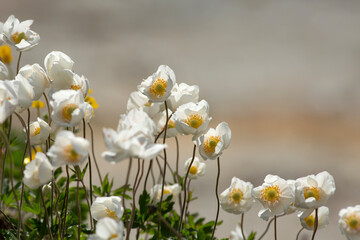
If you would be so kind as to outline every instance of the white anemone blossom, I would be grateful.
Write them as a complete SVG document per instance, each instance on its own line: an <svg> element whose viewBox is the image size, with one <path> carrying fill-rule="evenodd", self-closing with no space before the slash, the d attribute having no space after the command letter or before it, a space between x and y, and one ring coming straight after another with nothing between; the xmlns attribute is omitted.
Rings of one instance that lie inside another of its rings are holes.
<svg viewBox="0 0 360 240"><path fill-rule="evenodd" d="M227 123L226 122L222 122L215 128L217 129L210 128L205 134L200 136L197 142L198 142L199 148L199 152L202 157L204 160L209 159L215 159L222 154L222 151L227 148L230 144L231 136L231 131Z"/></svg>
<svg viewBox="0 0 360 240"><path fill-rule="evenodd" d="M134 109L142 110L149 115L150 118L152 118L157 114L160 112L161 103L151 103L149 102L149 98L140 92L139 91L135 91L131 93L127 103L127 111Z"/></svg>
<svg viewBox="0 0 360 240"><path fill-rule="evenodd" d="M148 97L150 103L161 102L165 102L163 101L167 100L170 95L176 81L175 75L172 69L169 67L165 65L160 65L157 71L157 72L150 76L146 79L138 86L138 90Z"/></svg>
<svg viewBox="0 0 360 240"><path fill-rule="evenodd" d="M9 73L7 68L5 64L1 61L0 62L0 80L4 80L9 78Z"/></svg>
<svg viewBox="0 0 360 240"><path fill-rule="evenodd" d="M355 205L357 206L350 206L346 208L340 210L339 215L339 222L338 222L341 233L346 236L348 240L360 240L360 205Z"/></svg>
<svg viewBox="0 0 360 240"><path fill-rule="evenodd" d="M17 94L15 90L14 83L14 81L6 80L1 80L0 83L0 124L4 122L15 110L18 104L18 99Z"/></svg>
<svg viewBox="0 0 360 240"><path fill-rule="evenodd" d="M52 166L49 161L45 154L41 152L37 152L39 153L36 153L35 158L31 162L26 165L24 172L24 179L23 177L24 184L33 189L35 189L43 185L48 183L52 178Z"/></svg>
<svg viewBox="0 0 360 240"><path fill-rule="evenodd" d="M170 109L175 112L178 107L184 104L191 102L195 103L198 102L199 96L199 87L196 85L190 86L185 83L181 83L179 84L175 84L170 96L169 97L167 102L168 104L169 109Z"/></svg>
<svg viewBox="0 0 360 240"><path fill-rule="evenodd" d="M314 230L315 222L315 209L310 215L305 212L300 212L298 216L300 220L302 226L306 229L311 231ZM318 209L318 229L320 229L326 227L329 223L329 208L324 206L319 208Z"/></svg>
<svg viewBox="0 0 360 240"><path fill-rule="evenodd" d="M157 114L152 118L154 121L156 125L156 131L155 135L158 135L164 128L166 124L166 110L162 111ZM171 116L172 112L169 108L168 113L168 117L171 117L168 122L166 136L167 138L171 138L176 136L178 132L177 131L175 126L175 122L174 117L175 116ZM162 137L164 133L163 132L160 136L161 139Z"/></svg>
<svg viewBox="0 0 360 240"><path fill-rule="evenodd" d="M38 64L35 64L31 65L26 65L22 67L19 71L19 74L23 76L29 83L31 85L34 92L33 97L31 100L36 100L40 99L45 90L45 89L50 87L50 84L45 72L42 67Z"/></svg>
<svg viewBox="0 0 360 240"><path fill-rule="evenodd" d="M51 104L53 110L51 116L54 122L61 126L68 127L73 127L79 124L84 117L87 112L92 112L92 108L90 104L86 102L84 102L84 98L81 92L73 90L61 90L53 94L53 100L50 101L50 106Z"/></svg>
<svg viewBox="0 0 360 240"><path fill-rule="evenodd" d="M291 187L287 181L283 179L278 176L269 174L265 177L263 185L257 187L253 189L253 196L262 204L264 208L258 212L258 216L263 219L267 221L271 217L284 213L294 201L294 193Z"/></svg>
<svg viewBox="0 0 360 240"><path fill-rule="evenodd" d="M124 236L124 225L122 221L118 222L111 218L107 217L106 217L99 220L96 225L96 230L95 234L89 236L88 240L121 240L125 239Z"/></svg>
<svg viewBox="0 0 360 240"><path fill-rule="evenodd" d="M239 179L233 176L230 187L221 193L219 198L220 200L221 207L224 211L235 214L241 214L247 212L252 207L253 199L252 194L253 186L250 182L246 182Z"/></svg>
<svg viewBox="0 0 360 240"><path fill-rule="evenodd" d="M154 144L154 138L155 124L149 117L147 114L140 110L134 109L127 114L121 116L117 130L103 128L103 132L105 141L108 151L103 152L102 156L108 161L112 163L115 163L127 158L136 157L148 160L157 156L166 146L165 144Z"/></svg>
<svg viewBox="0 0 360 240"><path fill-rule="evenodd" d="M334 194L335 190L335 184L334 179L328 172L324 171L316 175L311 175L297 179L295 183L295 206L300 208L309 209L312 213L312 209L325 205L329 198Z"/></svg>
<svg viewBox="0 0 360 240"><path fill-rule="evenodd" d="M49 126L47 122L46 122L40 118L37 118L37 121L32 122L30 125L30 144L32 145L36 145L44 143L47 139L48 138L51 131L51 127Z"/></svg>
<svg viewBox="0 0 360 240"><path fill-rule="evenodd" d="M56 167L67 164L72 165L80 165L88 156L89 142L85 139L81 137L77 137L70 131L64 131L59 132L56 136L54 144L52 145L47 154L50 158L53 166Z"/></svg>
<svg viewBox="0 0 360 240"><path fill-rule="evenodd" d="M173 199L177 197L181 191L181 188L179 184L175 184L171 185L165 185L164 188L163 193L163 197L166 198L171 194ZM151 188L150 193L150 199L151 199L153 203L155 203L159 202L161 198L162 186L161 184L158 184Z"/></svg>
<svg viewBox="0 0 360 240"><path fill-rule="evenodd" d="M14 87L15 90L18 98L18 105L16 109L17 112L21 112L31 106L34 98L35 97L35 93L33 88L27 79L20 74L18 74L13 81Z"/></svg>
<svg viewBox="0 0 360 240"><path fill-rule="evenodd" d="M196 179L201 176L204 176L206 169L206 165L204 162L200 162L198 158L194 156L194 160L190 168L190 170L189 167L192 160L192 158L189 158L185 163L184 173L185 175L189 169L189 175L187 176L191 179Z"/></svg>
<svg viewBox="0 0 360 240"><path fill-rule="evenodd" d="M124 209L121 205L121 198L117 196L112 196L110 197L97 197L93 203L91 207L91 213L93 218L98 221L103 218L108 217L109 217L119 222L123 214Z"/></svg>
<svg viewBox="0 0 360 240"><path fill-rule="evenodd" d="M10 15L2 27L2 33L0 37L3 41L15 47L19 51L27 51L31 49L38 44L40 40L40 35L30 29L31 24L32 26L33 20L28 20L21 22L13 15Z"/></svg>
<svg viewBox="0 0 360 240"><path fill-rule="evenodd" d="M204 100L199 101L201 102L195 103L189 103L179 106L174 114L175 124L176 129L179 133L187 135L191 134L194 135L194 139L199 135L205 132L211 119L209 116L209 104Z"/></svg>

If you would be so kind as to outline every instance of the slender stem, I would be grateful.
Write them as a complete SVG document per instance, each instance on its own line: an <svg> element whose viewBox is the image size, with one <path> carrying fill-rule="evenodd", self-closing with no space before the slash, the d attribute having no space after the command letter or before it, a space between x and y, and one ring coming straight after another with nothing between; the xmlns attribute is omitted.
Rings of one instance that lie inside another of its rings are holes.
<svg viewBox="0 0 360 240"><path fill-rule="evenodd" d="M75 166L75 168L77 172L78 178L81 183L83 187L84 192L86 201L89 209L89 213L90 219L92 219L92 215L90 209L91 211L91 204L90 204L87 192L86 186L81 176L81 171L79 166ZM93 228L93 221L90 221L91 225L92 230Z"/></svg>
<svg viewBox="0 0 360 240"><path fill-rule="evenodd" d="M262 235L260 236L258 240L261 240L265 235L268 231L272 222L274 221L274 218L272 218L268 223L266 228Z"/></svg>
<svg viewBox="0 0 360 240"><path fill-rule="evenodd" d="M0 194L3 194L3 189L5 176L5 172L6 160L7 154L10 150L9 148L5 147L5 150L3 156L3 160L1 164L0 177ZM12 126L12 115L10 115L10 117L8 119L8 130L7 135L6 135L8 139L10 139L10 135ZM5 131L5 124L3 124L3 131ZM2 201L1 204L3 204ZM0 159L1 161L1 157Z"/></svg>
<svg viewBox="0 0 360 240"><path fill-rule="evenodd" d="M214 237L215 232L218 220L220 204L218 192L218 188L220 175L220 159L218 156L217 160L218 170L216 183L216 187L215 191L217 200L217 211L214 225L214 229L213 230L211 239L215 238Z"/></svg>
<svg viewBox="0 0 360 240"><path fill-rule="evenodd" d="M150 170L151 175L153 183L154 186L155 184L156 183L154 174L153 167L151 167Z"/></svg>
<svg viewBox="0 0 360 240"><path fill-rule="evenodd" d="M179 142L177 136L175 136L176 148L176 174L175 172L177 179L177 183L180 184L179 166ZM180 213L182 210L182 193L181 190L178 196L179 201Z"/></svg>
<svg viewBox="0 0 360 240"><path fill-rule="evenodd" d="M313 234L311 240L314 240L315 239L315 235L317 231L318 225L318 208L316 208L315 211L315 222Z"/></svg>
<svg viewBox="0 0 360 240"><path fill-rule="evenodd" d="M160 163L158 159L158 157L156 157L156 161L159 169L160 175L159 177L162 177L164 174L161 167Z"/></svg>
<svg viewBox="0 0 360 240"><path fill-rule="evenodd" d="M242 236L244 240L246 239L243 228L244 218L244 213L242 213L241 218L240 227Z"/></svg>
<svg viewBox="0 0 360 240"><path fill-rule="evenodd" d="M296 236L296 240L298 240L301 232L306 228L303 228L305 227L301 228L298 232Z"/></svg>
<svg viewBox="0 0 360 240"><path fill-rule="evenodd" d="M153 161L153 159L151 159L149 165L145 179L144 184L144 190L146 190L147 181L152 167Z"/></svg>
<svg viewBox="0 0 360 240"><path fill-rule="evenodd" d="M132 158L130 158L129 161L127 172L126 179L123 192L122 200L122 204L124 211L125 226L127 224L128 216L125 206L125 201L126 191L128 187L129 178L131 170L132 164Z"/></svg>
<svg viewBox="0 0 360 240"><path fill-rule="evenodd" d="M20 66L20 62L22 54L22 53L20 50L18 59L17 63L17 67L16 74L18 74Z"/></svg>
<svg viewBox="0 0 360 240"><path fill-rule="evenodd" d="M184 225L185 223L186 225L187 220L186 220L188 216L188 209L191 198L190 195L190 190L191 178L188 183L187 189L188 193L188 198L186 202L185 217Z"/></svg>
<svg viewBox="0 0 360 240"><path fill-rule="evenodd" d="M178 239L183 239L180 233L175 230L167 221L168 220L164 219L161 215L158 215L158 217L163 224L172 232L176 235Z"/></svg>
<svg viewBox="0 0 360 240"><path fill-rule="evenodd" d="M56 223L56 218L57 219L59 219L59 224L57 225L59 225L58 229L59 231L59 235L61 239L62 240L63 240L62 229L62 223L61 218L59 214L59 204L60 192L57 186L53 175L52 182L52 187L54 188L55 192L56 200L55 209L57 218L56 217L55 221Z"/></svg>
<svg viewBox="0 0 360 240"><path fill-rule="evenodd" d="M51 113L50 106L48 98L45 93L44 91L43 95L46 102L48 114L48 120L49 118L48 123L48 124L50 127L52 122Z"/></svg>
<svg viewBox="0 0 360 240"><path fill-rule="evenodd" d="M274 239L277 240L277 217L275 214L274 219Z"/></svg>
<svg viewBox="0 0 360 240"><path fill-rule="evenodd" d="M88 123L89 129L90 127L91 139L91 146L93 159L97 170L100 181L100 183L102 183L102 179L98 164L97 165L96 155L95 157L94 142L94 138L93 129L90 124L91 123Z"/></svg>
<svg viewBox="0 0 360 240"><path fill-rule="evenodd" d="M79 183L80 179L79 178L77 182L76 195L76 199L78 215L78 236L77 234L78 240L80 240L81 232L81 209L79 199ZM80 177L78 173L78 178L82 177L81 176Z"/></svg>
<svg viewBox="0 0 360 240"><path fill-rule="evenodd" d="M48 228L49 236L50 234L50 239L54 239L53 238L52 232L50 227L48 214L46 206L43 195L42 190L42 189L43 188L39 187L40 194L43 207L44 207L45 216L45 220Z"/></svg>
<svg viewBox="0 0 360 240"><path fill-rule="evenodd" d="M185 209L186 199L186 194L187 194L186 190L186 186L187 180L189 173L191 167L193 163L195 158L196 146L194 143L193 154L193 156L189 166L186 173L183 183L184 196L183 203L181 210L181 214L179 226L179 232L181 231L182 223Z"/></svg>
<svg viewBox="0 0 360 240"><path fill-rule="evenodd" d="M63 225L62 223L63 231L63 238L66 232L66 223L67 211L69 195L69 183L70 181L68 165L66 165L66 170L67 178L65 194L64 203L64 208L62 214L63 215L64 213L63 220Z"/></svg>

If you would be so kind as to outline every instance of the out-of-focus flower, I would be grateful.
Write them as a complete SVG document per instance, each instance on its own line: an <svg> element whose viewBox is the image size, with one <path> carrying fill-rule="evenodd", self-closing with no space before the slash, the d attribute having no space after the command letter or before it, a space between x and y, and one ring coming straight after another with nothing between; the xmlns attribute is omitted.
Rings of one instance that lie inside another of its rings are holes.
<svg viewBox="0 0 360 240"><path fill-rule="evenodd" d="M149 98L149 102L151 103L158 102L164 102L170 95L174 85L176 82L175 74L171 68L165 65L160 65L157 71L157 72L150 76L141 83L142 84L138 86L139 91L141 92Z"/></svg>
<svg viewBox="0 0 360 240"><path fill-rule="evenodd" d="M288 215L293 213L297 211L295 210L298 210L296 206L295 208L295 204L293 201L290 206L285 210L285 214ZM287 182L291 188L291 189L295 196L295 180L287 180Z"/></svg>
<svg viewBox="0 0 360 240"><path fill-rule="evenodd" d="M346 208L340 210L339 215L340 218L338 223L342 234L346 236L348 240L360 240L360 205L355 205L357 206L350 206Z"/></svg>
<svg viewBox="0 0 360 240"><path fill-rule="evenodd" d="M30 157L26 157L24 160L24 163L25 165L31 162L31 160L35 159L35 156L37 152L42 152L42 150L40 146L36 146L34 150L34 148L32 148L31 153L31 159L30 161Z"/></svg>
<svg viewBox="0 0 360 240"><path fill-rule="evenodd" d="M71 127L75 126L80 123L80 122L84 117L86 112L92 112L92 108L90 104L84 101L82 93L74 90L61 90L53 94L53 100L50 101L50 105L52 106L53 110L51 115L54 122L55 122L61 126Z"/></svg>
<svg viewBox="0 0 360 240"><path fill-rule="evenodd" d="M93 109L97 109L98 108L98 104L94 97L88 96L86 96L84 101L89 103L91 105Z"/></svg>
<svg viewBox="0 0 360 240"><path fill-rule="evenodd" d="M175 112L178 107L184 104L191 102L195 103L198 102L199 96L199 87L196 85L190 86L184 83L180 83L179 85L175 84L173 89L171 92L171 94L168 99L168 108Z"/></svg>
<svg viewBox="0 0 360 240"><path fill-rule="evenodd" d="M88 156L89 142L85 139L81 137L77 137L70 131L60 131L57 135L54 143L49 150L47 154L50 158L53 166L56 167L67 164L72 165L80 165Z"/></svg>
<svg viewBox="0 0 360 240"><path fill-rule="evenodd" d="M123 130L130 129L134 133L132 134L136 135L142 134L152 140L154 140L154 136L156 129L156 127L154 121L144 112L142 110L132 109L126 114L121 114L117 129L118 132Z"/></svg>
<svg viewBox="0 0 360 240"><path fill-rule="evenodd" d="M96 225L96 234L90 235L88 239L91 240L123 240L124 238L124 226L122 221L118 222L111 218L107 217L106 217L99 220Z"/></svg>
<svg viewBox="0 0 360 240"><path fill-rule="evenodd" d="M202 156L204 160L209 159L215 159L222 154L222 151L227 148L230 144L231 136L231 131L227 123L226 122L222 122L215 128L217 129L210 128L204 135L200 136L198 140L199 150L200 155Z"/></svg>
<svg viewBox="0 0 360 240"><path fill-rule="evenodd" d="M189 103L179 106L174 114L175 126L179 133L187 135L191 134L195 137L205 132L211 119L209 116L209 107L208 103L204 100L197 103Z"/></svg>
<svg viewBox="0 0 360 240"><path fill-rule="evenodd" d="M283 179L278 176L269 174L265 177L264 182L262 185L253 189L253 196L263 205L264 209L260 210L258 216L266 221L270 217L278 215L284 213L294 201L294 193L291 187L286 180Z"/></svg>
<svg viewBox="0 0 360 240"><path fill-rule="evenodd" d="M165 185L164 188L163 195L166 199L167 196L165 195L172 195L172 197L173 199L177 197L181 190L181 188L179 184L175 184L171 185ZM150 199L152 199L153 203L156 203L160 201L162 189L162 185L161 184L157 184L151 189L150 194Z"/></svg>
<svg viewBox="0 0 360 240"><path fill-rule="evenodd" d="M34 96L32 100L37 100L41 97L45 90L45 89L50 87L50 84L45 72L42 67L38 64L35 64L31 65L26 65L22 67L19 71L19 74L23 76L30 84L32 87L34 92Z"/></svg>
<svg viewBox="0 0 360 240"><path fill-rule="evenodd" d="M105 217L109 217L117 221L119 221L121 218L123 214L124 209L121 205L121 198L116 196L112 196L110 197L97 197L95 201L93 203L91 207L91 213L93 218L98 221L99 220Z"/></svg>
<svg viewBox="0 0 360 240"><path fill-rule="evenodd" d="M11 49L9 45L2 45L4 46L0 46L0 59L3 63L8 64L10 64L12 61Z"/></svg>
<svg viewBox="0 0 360 240"><path fill-rule="evenodd" d="M313 231L312 230L314 229L315 221L315 210L309 215L305 213L307 212L301 212L298 216L300 220L301 224L305 229ZM329 208L324 206L319 208L318 209L318 229L326 227L329 223Z"/></svg>
<svg viewBox="0 0 360 240"><path fill-rule="evenodd" d="M0 80L4 80L9 78L9 74L8 70L6 66L3 62L0 61Z"/></svg>
<svg viewBox="0 0 360 240"><path fill-rule="evenodd" d="M334 179L328 172L324 171L316 175L311 175L297 179L295 183L295 206L306 209L310 209L317 208L321 206L325 205L329 198L334 194L335 190L335 184Z"/></svg>
<svg viewBox="0 0 360 240"><path fill-rule="evenodd" d="M200 176L202 176L205 174L206 168L206 164L202 162L201 163L197 157L195 157L193 162L190 168L188 177L191 179L196 179ZM186 174L189 168L189 166L191 162L192 158L189 158L185 163L184 173Z"/></svg>
<svg viewBox="0 0 360 240"><path fill-rule="evenodd" d="M164 111L157 114L153 117L153 119L156 125L156 135L157 135L164 129L166 122L166 112L164 109ZM168 122L166 136L168 138L175 137L177 134L178 133L175 127L175 123L174 116L172 116L169 120ZM172 113L171 110L168 110L168 113L169 117L170 117ZM164 133L162 133L160 137L163 136Z"/></svg>
<svg viewBox="0 0 360 240"><path fill-rule="evenodd" d="M242 236L241 228L237 225L236 226L235 231L231 231L229 240L244 240Z"/></svg>
<svg viewBox="0 0 360 240"><path fill-rule="evenodd" d="M47 122L46 122L40 118L37 118L37 121L31 123L30 126L30 144L32 145L36 145L44 143L47 139L48 138L51 131L51 127L49 126Z"/></svg>
<svg viewBox="0 0 360 240"><path fill-rule="evenodd" d="M31 106L35 95L33 87L31 85L27 79L22 76L23 75L18 74L13 82L15 91L18 99L18 105L16 109L17 112L21 112Z"/></svg>
<svg viewBox="0 0 360 240"><path fill-rule="evenodd" d="M6 80L2 81L0 81L0 124L4 122L15 110L15 109L18 104L18 100L14 85L14 81Z"/></svg>
<svg viewBox="0 0 360 240"><path fill-rule="evenodd" d="M40 101L42 100L36 100L38 101L34 101L33 100L32 105L31 107L36 108L44 108L45 105L44 102Z"/></svg>
<svg viewBox="0 0 360 240"><path fill-rule="evenodd" d="M162 103L151 103L149 102L149 98L145 95L138 91L137 91L130 93L130 97L127 103L127 111L134 109L142 110L149 115L150 118L152 118L157 114L160 112L160 108Z"/></svg>
<svg viewBox="0 0 360 240"><path fill-rule="evenodd" d="M220 201L221 207L224 211L235 214L241 214L247 212L251 208L253 200L252 194L253 186L250 182L245 182L233 176L230 187L220 194Z"/></svg>
<svg viewBox="0 0 360 240"><path fill-rule="evenodd" d="M38 44L40 40L40 35L29 29L34 20L28 20L21 22L13 15L10 15L6 21L3 25L3 30L1 36L2 40L7 43L14 46L18 51L25 51L29 50Z"/></svg>
<svg viewBox="0 0 360 240"><path fill-rule="evenodd" d="M24 179L23 177L24 184L33 189L35 189L47 183L51 180L52 176L52 167L48 159L44 153L40 152L39 152L35 154L35 159L30 162L30 163L26 165L24 173Z"/></svg>

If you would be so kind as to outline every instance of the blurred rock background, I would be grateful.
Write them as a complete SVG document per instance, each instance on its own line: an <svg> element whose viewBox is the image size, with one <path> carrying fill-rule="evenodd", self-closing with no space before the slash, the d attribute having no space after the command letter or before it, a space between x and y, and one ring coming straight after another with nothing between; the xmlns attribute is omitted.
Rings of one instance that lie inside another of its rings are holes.
<svg viewBox="0 0 360 240"><path fill-rule="evenodd" d="M102 138L102 127L116 128L120 114L125 112L128 96L142 80L155 71L160 64L167 64L174 70L178 81L200 86L200 96L211 104L212 128L222 121L228 122L233 132L232 144L221 159L222 168L219 192L227 188L233 176L252 182L256 186L260 185L267 173L277 174L286 179L294 179L309 174L327 170L335 177L337 188L335 196L329 201L331 224L325 229L318 232L317 239L343 239L337 227L338 211L345 206L360 204L359 175L360 160L360 93L360 2L356 0L281 1L267 0L252 1L218 0L179 1L169 0L67 0L59 1L37 0L0 0L0 21L5 21L11 13L21 20L35 19L32 29L41 35L40 45L22 56L22 65L37 62L42 65L45 55L53 50L63 51L75 61L75 72L87 76L100 107L95 112L96 116L92 121L95 128L97 153L103 172L109 172L118 186L124 184L126 161L113 166L101 159L101 152L105 150ZM209 219L215 219L216 201L214 192L217 167L215 161L208 161L208 170L206 176L191 183L199 199L190 206L191 211L198 211ZM300 227L297 217L293 215L279 219L279 239L294 239ZM257 230L261 233L267 223L256 217L260 206L256 203L250 213L245 215L245 231ZM241 217L221 211L219 217L225 221L215 234L220 237L227 237ZM191 156L191 138L181 137L181 162ZM174 143L169 141L170 148L174 155ZM273 234L271 229L266 239L272 239Z"/></svg>

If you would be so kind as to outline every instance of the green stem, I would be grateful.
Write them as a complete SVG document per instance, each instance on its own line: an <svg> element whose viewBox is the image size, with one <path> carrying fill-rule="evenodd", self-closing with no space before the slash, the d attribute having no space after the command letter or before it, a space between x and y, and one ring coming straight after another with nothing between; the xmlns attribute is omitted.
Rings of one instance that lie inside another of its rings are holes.
<svg viewBox="0 0 360 240"><path fill-rule="evenodd" d="M52 233L49 223L49 219L47 210L43 195L42 190L42 189L40 186L39 188L41 199L42 204L44 208L45 216L46 226L47 224L49 235L51 240L53 239Z"/></svg>
<svg viewBox="0 0 360 240"><path fill-rule="evenodd" d="M220 159L218 156L217 160L218 170L216 183L216 187L215 191L217 200L217 211L215 220L214 227L212 234L211 239L214 239L214 236L218 220L219 213L220 203L218 192L218 188L220 175Z"/></svg>
<svg viewBox="0 0 360 240"><path fill-rule="evenodd" d="M240 227L242 236L244 240L246 239L243 228L244 218L244 213L242 213L241 218Z"/></svg>
<svg viewBox="0 0 360 240"><path fill-rule="evenodd" d="M306 228L303 228L305 227L301 228L298 232L296 236L296 240L298 240L301 232Z"/></svg>
<svg viewBox="0 0 360 240"><path fill-rule="evenodd" d="M277 240L277 217L275 214L274 219L274 236L275 240Z"/></svg>
<svg viewBox="0 0 360 240"><path fill-rule="evenodd" d="M318 228L318 208L316 208L315 211L315 222L313 234L311 240L314 240L315 238L316 233Z"/></svg>

